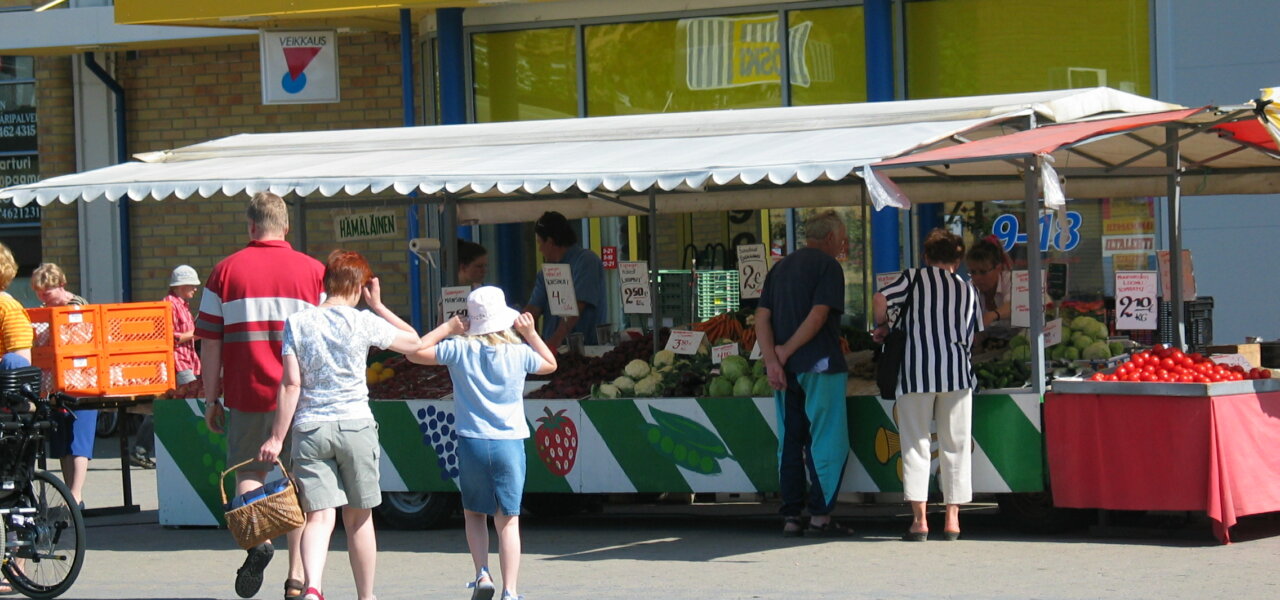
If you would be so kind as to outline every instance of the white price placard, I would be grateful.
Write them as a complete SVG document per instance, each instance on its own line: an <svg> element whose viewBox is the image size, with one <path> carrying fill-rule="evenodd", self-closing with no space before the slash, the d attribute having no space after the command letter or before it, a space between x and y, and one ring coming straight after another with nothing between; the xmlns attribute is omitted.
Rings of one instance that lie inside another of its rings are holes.
<svg viewBox="0 0 1280 600"><path fill-rule="evenodd" d="M711 352L712 363L717 364L721 363L725 357L739 355L739 343L731 343L712 347Z"/></svg>
<svg viewBox="0 0 1280 600"><path fill-rule="evenodd" d="M1016 270L1011 272L1012 291L1011 296L1011 325L1016 327L1030 328L1030 275L1028 270ZM1042 293L1046 288L1046 281L1045 272L1041 271L1040 275Z"/></svg>
<svg viewBox="0 0 1280 600"><path fill-rule="evenodd" d="M691 355L696 354L705 336L705 332L682 330L674 330L670 332L670 336L666 345L665 349L677 354Z"/></svg>
<svg viewBox="0 0 1280 600"><path fill-rule="evenodd" d="M543 265L542 270L544 278L546 292L551 314L557 316L578 316L579 314L570 266L568 264L551 263Z"/></svg>
<svg viewBox="0 0 1280 600"><path fill-rule="evenodd" d="M759 342L757 341L754 345L750 355L749 359L753 360L757 360L762 359L762 350Z"/></svg>
<svg viewBox="0 0 1280 600"><path fill-rule="evenodd" d="M768 271L768 267L765 257L766 250L764 244L744 244L736 247L737 254L740 286L740 298L745 299L760 298L763 287L765 277Z"/></svg>
<svg viewBox="0 0 1280 600"><path fill-rule="evenodd" d="M902 276L902 272L890 272L886 273L880 273L876 275L876 290L880 291L884 289Z"/></svg>
<svg viewBox="0 0 1280 600"><path fill-rule="evenodd" d="M1210 357L1214 363L1229 366L1239 366L1247 370L1254 368L1249 362L1247 358L1240 354L1215 354Z"/></svg>
<svg viewBox="0 0 1280 600"><path fill-rule="evenodd" d="M455 315L465 320L468 316L467 305L467 298L471 290L470 286L452 286L442 288L442 301L443 321L447 321Z"/></svg>
<svg viewBox="0 0 1280 600"><path fill-rule="evenodd" d="M649 283L649 275L646 261L625 261L619 263L620 289L624 314L652 314L652 307Z"/></svg>
<svg viewBox="0 0 1280 600"><path fill-rule="evenodd" d="M1184 302L1196 300L1197 294L1191 250L1185 249L1182 252L1182 289ZM1171 285L1172 285L1170 271L1171 267L1169 251L1162 250L1157 252L1158 266L1160 274L1160 297L1168 300L1172 298Z"/></svg>
<svg viewBox="0 0 1280 600"><path fill-rule="evenodd" d="M1158 328L1157 309L1157 298L1158 288L1157 273L1153 271L1117 271L1115 275L1115 302L1116 321L1115 328L1119 330L1154 330Z"/></svg>
<svg viewBox="0 0 1280 600"><path fill-rule="evenodd" d="M1047 322L1043 330L1045 338L1045 346L1050 347L1059 344L1062 340L1062 319L1055 319Z"/></svg>

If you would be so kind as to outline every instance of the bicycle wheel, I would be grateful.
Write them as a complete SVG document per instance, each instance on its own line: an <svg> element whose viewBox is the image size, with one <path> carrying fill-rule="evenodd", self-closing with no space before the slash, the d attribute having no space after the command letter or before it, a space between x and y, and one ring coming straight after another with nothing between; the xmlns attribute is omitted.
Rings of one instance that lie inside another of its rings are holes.
<svg viewBox="0 0 1280 600"><path fill-rule="evenodd" d="M85 556L85 531L82 513L66 486L50 472L38 472L6 518L6 525L12 538L4 540L9 559L3 566L4 575L15 589L28 597L40 599L55 598L69 589L79 574Z"/></svg>

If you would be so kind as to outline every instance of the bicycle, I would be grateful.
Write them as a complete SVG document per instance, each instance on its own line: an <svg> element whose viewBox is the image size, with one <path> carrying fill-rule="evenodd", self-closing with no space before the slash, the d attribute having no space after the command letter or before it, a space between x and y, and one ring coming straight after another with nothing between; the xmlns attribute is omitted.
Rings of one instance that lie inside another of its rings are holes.
<svg viewBox="0 0 1280 600"><path fill-rule="evenodd" d="M43 372L36 366L0 372L0 540L4 541L0 570L13 588L27 597L41 599L57 597L69 589L82 568L85 552L85 528L81 509L64 483L49 471L36 471L37 462L43 457L45 434L55 426L53 417L65 408L53 405L52 399L69 404L74 402L73 398L57 393L43 397L39 395Z"/></svg>

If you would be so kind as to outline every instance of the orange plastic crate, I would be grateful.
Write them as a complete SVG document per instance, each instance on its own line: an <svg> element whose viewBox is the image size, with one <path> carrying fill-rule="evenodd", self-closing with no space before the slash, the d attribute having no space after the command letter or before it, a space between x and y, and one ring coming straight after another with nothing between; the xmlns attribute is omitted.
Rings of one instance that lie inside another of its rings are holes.
<svg viewBox="0 0 1280 600"><path fill-rule="evenodd" d="M111 353L102 358L100 370L102 395L111 396L130 396L162 393L174 388L176 384L176 376L172 351L151 352Z"/></svg>
<svg viewBox="0 0 1280 600"><path fill-rule="evenodd" d="M50 352L33 353L33 365L40 367L43 371L42 385L44 393L58 391L77 396L97 396L102 394L101 379L103 362L98 355L76 356L56 356Z"/></svg>
<svg viewBox="0 0 1280 600"><path fill-rule="evenodd" d="M167 301L108 304L98 305L101 315L102 327L104 331L102 352L108 354L123 352L163 351L172 352L174 343L172 328L171 306Z"/></svg>
<svg viewBox="0 0 1280 600"><path fill-rule="evenodd" d="M91 355L99 353L103 332L101 325L101 315L98 306L87 306L69 306L27 309L27 314L33 329L33 354L48 353L55 357Z"/></svg>

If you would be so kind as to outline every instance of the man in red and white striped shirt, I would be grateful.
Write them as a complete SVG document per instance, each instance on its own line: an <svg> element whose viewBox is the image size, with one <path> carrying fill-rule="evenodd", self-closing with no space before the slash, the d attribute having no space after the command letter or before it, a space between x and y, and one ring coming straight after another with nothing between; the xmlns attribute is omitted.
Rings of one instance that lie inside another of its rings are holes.
<svg viewBox="0 0 1280 600"><path fill-rule="evenodd" d="M262 442L269 437L282 371L281 352L285 319L294 312L317 305L322 300L324 264L292 248L285 238L289 230L288 208L279 196L264 192L255 195L249 202L247 213L250 244L219 262L207 279L196 323L196 335L203 340L201 354L205 376L206 422L211 431L228 434L228 466L256 458ZM252 549L236 576L236 593L243 598L253 597L260 588L264 570L274 551L269 541ZM304 577L299 549L302 527L288 534L290 565L285 594L302 593ZM254 461L236 470L237 495L261 488L272 465ZM280 459L287 464L285 452Z"/></svg>

